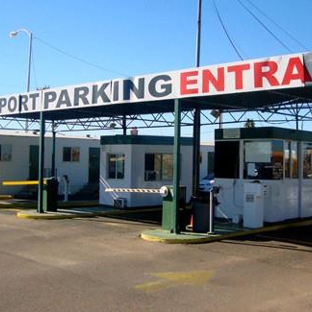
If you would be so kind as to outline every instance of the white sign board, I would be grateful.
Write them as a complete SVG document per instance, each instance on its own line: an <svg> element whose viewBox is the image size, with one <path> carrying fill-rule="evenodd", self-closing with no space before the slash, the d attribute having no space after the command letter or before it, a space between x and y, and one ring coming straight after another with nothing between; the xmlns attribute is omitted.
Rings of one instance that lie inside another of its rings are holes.
<svg viewBox="0 0 312 312"><path fill-rule="evenodd" d="M304 57L311 59L311 54L297 54L245 61L219 65L201 67L164 73L98 82L66 87L56 88L21 94L0 97L0 116L42 111L67 110L77 108L87 108L91 106L102 106L115 104L134 103L149 101L154 101L192 97L207 96L235 93L303 87L312 81L310 74L312 70L305 66ZM306 63L311 67L312 63L310 61Z"/></svg>

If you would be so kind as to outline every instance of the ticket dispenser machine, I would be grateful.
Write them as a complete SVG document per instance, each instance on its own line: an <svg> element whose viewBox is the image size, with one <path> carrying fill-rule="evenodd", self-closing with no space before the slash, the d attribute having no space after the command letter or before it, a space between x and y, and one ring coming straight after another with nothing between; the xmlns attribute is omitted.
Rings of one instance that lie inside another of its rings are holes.
<svg viewBox="0 0 312 312"><path fill-rule="evenodd" d="M251 228L256 228L263 227L264 213L264 194L263 185L258 181L252 182L244 182L244 191L243 214L243 223L244 227Z"/></svg>

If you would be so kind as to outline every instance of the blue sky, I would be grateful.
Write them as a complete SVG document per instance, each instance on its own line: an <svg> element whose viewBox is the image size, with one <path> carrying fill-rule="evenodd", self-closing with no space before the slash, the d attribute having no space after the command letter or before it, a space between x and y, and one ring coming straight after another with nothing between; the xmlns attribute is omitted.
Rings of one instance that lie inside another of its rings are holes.
<svg viewBox="0 0 312 312"><path fill-rule="evenodd" d="M9 38L9 32L21 28L26 28L33 33L33 59L31 81L31 90L47 86L54 87L164 71L193 67L195 63L195 49L197 0L92 0L86 1L52 0L4 0L1 4L0 45L1 49L0 67L2 74L0 80L0 95L22 92L26 91L28 39L26 34L21 33L15 38ZM274 39L241 5L238 0L215 0L226 28L244 59L250 59L305 51L304 47L312 50L311 32L312 26L312 0L250 0L271 19L299 41L300 45L289 37L252 6L248 0L239 0L255 13L283 44ZM224 63L240 60L226 36L218 19L212 0L202 0L201 65ZM96 66L89 65L84 62L92 63ZM86 61L81 62L74 58Z"/></svg>

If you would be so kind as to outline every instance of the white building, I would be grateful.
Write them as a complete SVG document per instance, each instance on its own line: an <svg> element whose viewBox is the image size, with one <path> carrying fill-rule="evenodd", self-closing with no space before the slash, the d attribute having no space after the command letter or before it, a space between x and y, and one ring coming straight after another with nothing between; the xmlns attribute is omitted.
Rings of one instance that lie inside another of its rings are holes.
<svg viewBox="0 0 312 312"><path fill-rule="evenodd" d="M69 179L69 189L72 194L76 192L89 182L99 182L99 167L100 141L98 138L65 136L57 133L55 144L56 144L55 153L55 161L56 175L60 178L59 193L61 194L64 189L64 181L63 176L67 175ZM28 132L2 131L0 134L0 194L17 194L24 186L3 186L2 181L9 181L38 180L38 163L39 141L39 134ZM49 177L51 173L52 161L52 137L47 134L45 140L45 177Z"/></svg>
<svg viewBox="0 0 312 312"><path fill-rule="evenodd" d="M128 193L117 193L105 192L106 188L158 189L164 185L172 185L173 173L173 137L134 135L124 136L120 135L114 136L105 136L101 137L101 147L100 188L100 204L113 205L117 202L123 202L129 207L152 206L161 205L162 201L160 194ZM186 201L190 200L192 189L192 155L193 151L192 144L192 138L181 138L181 185L186 186ZM208 144L201 146L201 160L200 173L201 177L207 175L213 168L213 155L214 147Z"/></svg>
<svg viewBox="0 0 312 312"><path fill-rule="evenodd" d="M243 219L245 227L261 227L264 222L275 222L312 216L312 132L270 127L260 128L220 129L215 130L215 185L220 187L218 198L220 204L217 210L217 216L232 219L237 222Z"/></svg>
<svg viewBox="0 0 312 312"><path fill-rule="evenodd" d="M56 175L59 180L59 194L63 194L65 187L64 175L68 177L70 194L74 194L83 188L88 183L100 183L100 204L114 205L114 199L121 197L126 198L128 206L152 206L161 204L161 197L157 195L149 195L128 193L118 194L104 192L106 187L139 188L159 188L164 185L172 185L173 169L173 137L130 135L103 136L100 143L99 139L86 136L72 136L57 134L55 142L55 161ZM31 132L0 131L0 194L17 195L26 186L4 186L2 181L21 181L38 179L39 134ZM191 197L192 174L192 138L182 138L181 153L181 185L187 186L187 201ZM213 145L208 143L201 146L201 157L200 174L201 178L213 171L213 159L214 149ZM52 146L53 142L51 134L47 134L45 140L44 176L50 178L52 165Z"/></svg>

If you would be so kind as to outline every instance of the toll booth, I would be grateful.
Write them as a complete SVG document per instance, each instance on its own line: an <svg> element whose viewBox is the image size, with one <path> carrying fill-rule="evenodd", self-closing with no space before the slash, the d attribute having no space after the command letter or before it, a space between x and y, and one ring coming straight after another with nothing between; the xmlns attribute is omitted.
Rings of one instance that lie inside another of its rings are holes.
<svg viewBox="0 0 312 312"><path fill-rule="evenodd" d="M312 217L312 132L270 127L260 128L215 129L215 185L221 187L217 198L220 204L216 212L216 216L230 219L235 223L243 222L245 227L253 228L262 227L264 222L275 222L298 218Z"/></svg>

